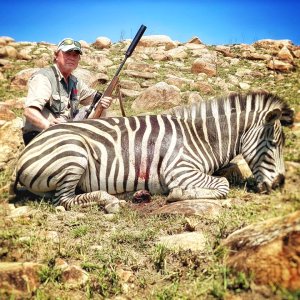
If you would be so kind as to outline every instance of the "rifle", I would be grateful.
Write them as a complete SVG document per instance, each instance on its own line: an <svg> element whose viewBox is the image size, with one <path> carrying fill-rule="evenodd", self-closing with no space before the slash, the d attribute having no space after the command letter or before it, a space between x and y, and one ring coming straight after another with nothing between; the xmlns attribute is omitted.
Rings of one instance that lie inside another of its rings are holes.
<svg viewBox="0 0 300 300"><path fill-rule="evenodd" d="M147 27L143 25L142 24L127 50L125 54L125 57L122 62L115 74L115 75L109 85L106 89L103 94L97 93L94 98L93 102L87 112L85 118L87 118L91 119L91 118L95 119L100 117L104 109L101 105L100 103L102 98L106 96L111 96L113 91L118 83L119 78L118 77L118 76L128 57L130 57L139 41L141 38ZM121 108L123 113L123 109L120 101Z"/></svg>

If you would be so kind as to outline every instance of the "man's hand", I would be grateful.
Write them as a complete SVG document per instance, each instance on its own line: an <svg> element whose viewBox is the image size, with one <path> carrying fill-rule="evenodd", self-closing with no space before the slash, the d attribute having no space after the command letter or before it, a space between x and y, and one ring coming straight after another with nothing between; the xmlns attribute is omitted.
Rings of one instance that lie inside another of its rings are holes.
<svg viewBox="0 0 300 300"><path fill-rule="evenodd" d="M110 106L113 99L111 98L113 97L104 96L106 97L103 97L100 101L101 106L105 109L106 109Z"/></svg>
<svg viewBox="0 0 300 300"><path fill-rule="evenodd" d="M62 123L63 123L68 121L66 119L62 117L57 117L59 118L56 118L52 120L51 119L50 126L51 126Z"/></svg>

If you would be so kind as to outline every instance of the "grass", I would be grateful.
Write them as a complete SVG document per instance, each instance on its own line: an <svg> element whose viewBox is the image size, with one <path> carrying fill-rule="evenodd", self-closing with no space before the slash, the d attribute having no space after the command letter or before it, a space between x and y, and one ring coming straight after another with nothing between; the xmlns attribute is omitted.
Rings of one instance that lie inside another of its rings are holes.
<svg viewBox="0 0 300 300"><path fill-rule="evenodd" d="M249 180L232 186L228 195L232 205L223 208L220 215L213 217L207 215L186 217L179 215L153 215L147 205L143 206L133 204L113 216L107 216L99 207L77 209L67 212L56 212L52 205L42 199L37 200L28 195L20 196L16 205L27 205L35 211L31 216L14 219L9 219L8 194L8 186L12 172L12 166L0 172L0 261L30 261L42 263L44 267L39 274L41 284L31 298L40 300L49 299L113 299L118 296L128 299L221 299L235 297L253 299L257 296L252 274L239 273L227 268L224 262L227 254L226 250L220 246L222 240L235 231L248 225L274 217L282 216L300 209L299 177L300 173L300 152L299 131L285 129L286 139L284 159L295 163L289 166L287 177L287 187L281 192L274 192L269 195L260 195L252 192L253 182ZM266 89L286 99L298 112L300 107L299 67L293 72L280 75L270 71L268 76L253 78L250 86ZM207 242L205 249L201 251L172 250L157 241L160 236L183 233L194 230L204 232ZM67 289L61 281L61 271L54 265L57 258L82 267L89 275L89 281L83 288ZM20 91L10 87L10 81L20 70L34 66L32 62L21 62L12 61L12 66L4 71L5 78L0 87L0 101L14 99L25 95L26 91ZM266 73L266 68L243 59L236 65L222 65L223 56L219 55L216 63L219 76L228 83L228 74L234 75L239 68L247 68ZM197 76L168 62L160 62L157 81L162 80L169 74L196 80ZM270 298L289 299L299 299L299 291L292 292L279 287L269 287ZM125 111L128 116L137 114L131 107L133 99L124 96ZM165 198L158 195L152 197L150 207L164 203ZM108 56L111 60L122 52L123 46L119 45ZM113 78L117 65L107 69L108 78ZM222 89L218 87L208 97L223 94ZM190 67L195 58L190 55L184 64ZM132 275L127 281L121 276L125 271ZM21 116L22 110L13 109L16 115ZM105 85L97 85L98 90L103 90ZM240 55L240 49L236 48L232 51ZM295 59L296 66L300 66L300 59ZM149 64L156 63L150 59L146 59ZM56 233L56 238L50 235L51 231ZM122 73L121 78L126 80L126 75ZM37 46L31 54L39 50ZM118 111L118 103L113 108ZM215 78L211 78L213 87ZM239 91L239 87L235 86L235 91ZM142 79L134 79L141 83ZM183 86L182 91L188 90Z"/></svg>

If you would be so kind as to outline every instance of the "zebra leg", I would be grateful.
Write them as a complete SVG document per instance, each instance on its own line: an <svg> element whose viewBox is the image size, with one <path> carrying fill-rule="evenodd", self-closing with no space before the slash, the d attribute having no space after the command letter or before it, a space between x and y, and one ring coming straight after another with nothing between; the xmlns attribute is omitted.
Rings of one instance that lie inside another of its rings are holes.
<svg viewBox="0 0 300 300"><path fill-rule="evenodd" d="M189 184L185 185L183 184L179 186L176 186L176 179L171 185L170 192L167 199L167 202L172 202L184 200L199 199L220 199L225 198L229 190L229 184L228 180L224 177L215 177L205 174L201 173L201 179L199 183L199 178L193 182Z"/></svg>
<svg viewBox="0 0 300 300"><path fill-rule="evenodd" d="M76 184L70 185L70 181L65 178L61 185L57 186L53 201L55 206L61 205L67 210L68 210L75 206L85 207L93 205L99 205L103 207L107 213L117 213L124 204L125 201L120 200L114 196L109 194L104 191L95 191L77 195L75 193Z"/></svg>

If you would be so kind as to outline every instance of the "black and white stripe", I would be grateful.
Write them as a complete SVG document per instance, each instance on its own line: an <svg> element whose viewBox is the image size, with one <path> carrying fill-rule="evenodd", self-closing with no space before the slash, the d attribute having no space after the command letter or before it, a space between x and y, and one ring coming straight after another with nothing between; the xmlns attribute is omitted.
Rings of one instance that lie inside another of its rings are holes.
<svg viewBox="0 0 300 300"><path fill-rule="evenodd" d="M160 193L165 194L175 191L177 196L180 189L184 199L199 198L221 198L226 196L229 186L226 179L211 176L215 171L229 163L237 154L243 154L260 186L267 189L280 185L284 176L284 169L282 152L283 135L279 120L284 103L273 95L262 93L254 93L246 96L238 95L202 102L186 107L175 108L165 115L121 117L65 123L50 128L42 133L25 148L18 162L17 171L18 181L34 193L41 193L55 191L54 203L69 207L75 204L86 205L93 203L102 203L104 198L115 199L112 195L144 189L154 194ZM76 186L82 190L83 194L75 195Z"/></svg>

